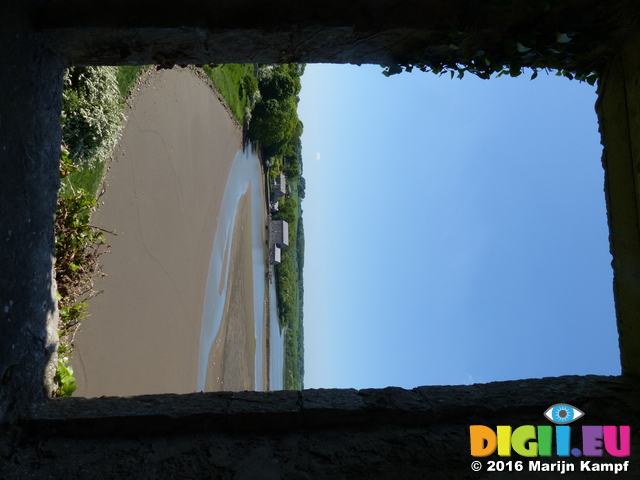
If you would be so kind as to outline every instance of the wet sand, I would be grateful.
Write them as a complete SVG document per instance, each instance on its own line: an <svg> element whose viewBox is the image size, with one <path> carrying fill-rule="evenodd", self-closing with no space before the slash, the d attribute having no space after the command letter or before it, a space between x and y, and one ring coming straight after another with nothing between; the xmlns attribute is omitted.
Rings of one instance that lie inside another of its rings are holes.
<svg viewBox="0 0 640 480"><path fill-rule="evenodd" d="M207 83L189 69L178 69L153 72L135 91L136 95L126 112L128 119L106 179L106 192L100 200L101 206L92 223L119 235L106 237L112 251L101 258L106 278L97 280L95 289L105 291L90 301L88 318L74 337L75 351L71 361L78 386L75 396L126 395L196 391L199 341L207 276L218 215L233 159L241 146L241 133ZM223 378L240 389L252 388L254 363L241 356L255 350L253 326L251 282L251 212L245 195L237 215L231 259L228 266L234 294L227 297L228 311L224 356L242 350L223 362L232 369L223 372ZM242 349L228 345L244 337Z"/></svg>
<svg viewBox="0 0 640 480"><path fill-rule="evenodd" d="M222 323L210 351L206 379L205 391L238 391L255 389L255 360L256 342L255 337L253 285L253 269L250 261L243 261L244 258L251 258L252 249L251 234L251 191L250 186L240 199L235 220L230 264L240 267L230 269Z"/></svg>

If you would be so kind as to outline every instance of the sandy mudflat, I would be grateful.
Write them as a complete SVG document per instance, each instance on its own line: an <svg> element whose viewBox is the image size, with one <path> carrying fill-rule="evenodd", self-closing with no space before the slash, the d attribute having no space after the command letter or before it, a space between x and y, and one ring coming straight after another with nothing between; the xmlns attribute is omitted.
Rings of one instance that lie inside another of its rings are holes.
<svg viewBox="0 0 640 480"><path fill-rule="evenodd" d="M204 294L217 219L233 159L241 146L241 134L206 82L189 70L176 68L151 74L136 93L131 107L126 110L128 120L107 176L107 189L101 200L104 204L92 221L102 228L117 231L118 237L108 236L112 254L102 256L104 279L98 279L95 289L105 291L90 302L89 311L91 315L77 332L74 343L76 348L72 361L78 387L75 396L126 395L173 392L183 393L196 391L198 353ZM240 228L240 236L235 239L229 268L234 277L251 275L251 261L243 262L242 249L251 248L242 239L242 229L251 230L251 210L245 206L245 213L238 212L236 228ZM237 368L253 378L253 361ZM254 349L247 338L246 347Z"/></svg>
<svg viewBox="0 0 640 480"><path fill-rule="evenodd" d="M210 350L206 379L205 391L238 391L255 389L255 355L256 347L254 318L253 277L252 262L242 260L251 257L252 250L251 233L251 188L241 197L236 214L230 264L240 267L230 269L227 287L227 292L222 322L219 332Z"/></svg>

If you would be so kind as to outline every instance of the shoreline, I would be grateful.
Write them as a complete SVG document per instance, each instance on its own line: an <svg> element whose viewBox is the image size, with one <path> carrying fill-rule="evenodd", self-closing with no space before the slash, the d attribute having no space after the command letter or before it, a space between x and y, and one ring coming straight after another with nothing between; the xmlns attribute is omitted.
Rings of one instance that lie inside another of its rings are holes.
<svg viewBox="0 0 640 480"><path fill-rule="evenodd" d="M252 287L253 270L251 262L242 260L251 257L251 232L245 232L245 225L251 225L251 190L250 186L241 197L237 208L234 225L230 264L242 266L239 268L231 268L229 272L222 324L209 352L206 376L205 391L217 391L230 390L235 391L255 389L255 362L256 346L253 313L254 301Z"/></svg>
<svg viewBox="0 0 640 480"><path fill-rule="evenodd" d="M196 389L199 338L208 268L221 200L235 154L242 149L242 129L218 100L219 96L204 73L198 76L191 68L144 72L127 103L127 119L105 176L105 182L112 185L101 198L101 207L92 221L100 227L118 231L118 237L107 237L112 253L101 258L106 276L96 280L96 289L105 291L93 299L88 309L91 316L82 324L74 342L76 349L71 361L76 374L77 396L130 395L149 393L189 393ZM232 261L227 267L231 273L235 268Z"/></svg>

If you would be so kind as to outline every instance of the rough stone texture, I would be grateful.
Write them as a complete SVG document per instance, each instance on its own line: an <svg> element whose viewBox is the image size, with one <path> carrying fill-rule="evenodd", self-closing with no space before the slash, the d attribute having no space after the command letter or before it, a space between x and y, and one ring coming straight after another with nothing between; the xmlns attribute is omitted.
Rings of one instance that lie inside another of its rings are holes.
<svg viewBox="0 0 640 480"><path fill-rule="evenodd" d="M278 392L268 392L256 398L255 392L237 392L232 395L227 412L227 419L229 423L229 427L235 430L267 430L290 429L302 424L302 419L300 413L300 393L296 391L282 391Z"/></svg>
<svg viewBox="0 0 640 480"><path fill-rule="evenodd" d="M591 23L610 32L605 38L595 36L591 41L569 42L567 49L575 48L589 68L601 65L606 56L618 50L625 35L638 24L639 0L611 2L559 0L545 13L534 0L515 0L507 2L461 0L449 2L413 0L357 0L349 3L333 0L300 2L244 0L214 2L191 0L186 3L169 0L115 0L108 7L84 0L12 0L0 4L2 59L1 153L2 157L0 234L7 246L0 250L0 269L3 274L0 295L0 325L4 333L0 338L0 386L0 422L6 419L14 408L43 400L51 385L41 388L54 366L56 307L52 269L53 215L58 184L57 173L61 78L63 64L158 64L248 61L273 62L285 61L374 63L401 60L417 49L439 58L446 35L455 30L469 34L467 44L461 45L459 62L464 63L476 49L503 49L503 41L528 28L555 33L572 31L577 10L599 20ZM637 315L623 321L619 309L618 320L625 332L637 331ZM621 210L635 198L635 187L621 191ZM626 374L640 371L628 368L636 349L622 358ZM613 266L632 260L631 269L638 269L638 258L620 257ZM630 237L619 243L631 242L639 249L640 239ZM587 38L595 27L587 26L579 34ZM622 281L617 281L616 292L622 292Z"/></svg>
<svg viewBox="0 0 640 480"><path fill-rule="evenodd" d="M356 389L342 389L338 390L330 389L308 389L301 392L301 399L303 412L305 423L310 425L317 424L321 425L336 422L344 424L352 423L359 423L363 421L365 403L362 397Z"/></svg>
<svg viewBox="0 0 640 480"><path fill-rule="evenodd" d="M611 61L599 85L599 97L596 110L598 114L603 147L602 161L605 172L605 188L610 236L610 248L613 259L612 264L614 272L614 294L620 342L622 373L640 376L640 362L638 358L640 347L640 190L640 108L640 32L635 32L626 43L620 54Z"/></svg>
<svg viewBox="0 0 640 480"><path fill-rule="evenodd" d="M61 96L63 65L59 59L51 56L30 31L20 8L0 8L0 316L0 423L10 414L16 413L36 402L42 402L51 391L56 359L58 315L53 272L54 220L59 183L60 127Z"/></svg>
<svg viewBox="0 0 640 480"><path fill-rule="evenodd" d="M640 224L638 219L639 93L638 37L628 33L638 26L639 1L557 0L548 14L530 14L538 0L452 0L357 0L350 2L329 0L304 2L241 0L175 2L171 0L117 0L106 6L84 0L8 0L0 4L0 282L0 478L458 478L495 478L496 473L470 472L469 424L500 425L547 424L541 413L552 404L564 401L582 409L591 425L632 425L631 478L638 477L639 419ZM421 387L411 390L400 389L170 395L125 398L45 400L51 385L57 316L52 271L53 223L58 183L60 92L64 65L235 62L307 62L380 63L401 61L418 48L436 60L445 54L442 41L452 29L473 34L460 51L461 64L475 51L504 48L501 43L524 29L538 28L551 34L571 31L576 11L593 14L595 28L609 32L604 39L588 28L579 33L590 40L567 44L581 59L574 68L603 70L599 106L615 284L615 295L624 377L565 377L458 387ZM517 478L540 478L540 473L521 472ZM614 58L605 70L606 58Z"/></svg>
<svg viewBox="0 0 640 480"><path fill-rule="evenodd" d="M270 392L210 393L93 399L74 398L53 400L4 430L3 438L8 440L0 450L5 463L0 465L0 477L15 478L175 478L333 478L495 478L496 473L473 473L470 468L469 425L549 425L542 413L552 404L562 401L584 410L586 417L575 424L572 446L580 445L579 425L632 424L631 457L622 460L605 455L599 462L631 461L630 477L635 479L640 471L637 463L640 444L640 428L637 422L640 406L640 383L623 377L571 376L467 386L420 387L413 389L321 390ZM523 471L517 478L539 478L540 473ZM484 464L501 457L480 458ZM525 460L514 453L508 460Z"/></svg>
<svg viewBox="0 0 640 480"><path fill-rule="evenodd" d="M565 46L577 59L569 69L587 71L618 50L625 32L637 25L640 2L633 0L610 2L595 0L560 0L545 3L551 7L545 12L538 0L485 1L469 0L349 0L308 0L303 2L248 0L219 1L193 0L119 0L110 2L108 10L98 3L81 0L53 0L33 12L35 25L51 47L71 63L77 65L115 64L164 64L256 62L265 63L287 62L377 64L407 60L418 52L433 60L444 59L466 65L479 50L491 56L504 54L504 40L514 40L524 32L536 31L553 43L557 32L579 32L581 38ZM452 32L460 32L466 39L455 51L449 48Z"/></svg>

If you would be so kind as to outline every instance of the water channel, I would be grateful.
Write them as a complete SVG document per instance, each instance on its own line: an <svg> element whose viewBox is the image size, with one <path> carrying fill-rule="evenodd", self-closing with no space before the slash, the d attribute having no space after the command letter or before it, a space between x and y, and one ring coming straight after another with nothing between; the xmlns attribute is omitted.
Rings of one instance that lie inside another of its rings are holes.
<svg viewBox="0 0 640 480"><path fill-rule="evenodd" d="M262 171L259 158L252 145L237 153L234 159L227 183L219 216L210 263L205 296L199 349L197 390L205 391L207 367L211 348L221 327L229 277L229 267L233 240L233 231L239 202L242 195L251 188L252 244L254 315L256 342L255 357L255 389L260 391L266 389L262 377L264 319L265 287L268 260L262 235L265 227L265 212L263 208ZM278 390L283 388L284 351L284 332L280 332L277 319L275 288L274 283L269 284L270 316L270 339L269 364L270 390Z"/></svg>

